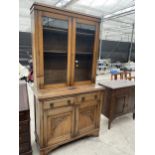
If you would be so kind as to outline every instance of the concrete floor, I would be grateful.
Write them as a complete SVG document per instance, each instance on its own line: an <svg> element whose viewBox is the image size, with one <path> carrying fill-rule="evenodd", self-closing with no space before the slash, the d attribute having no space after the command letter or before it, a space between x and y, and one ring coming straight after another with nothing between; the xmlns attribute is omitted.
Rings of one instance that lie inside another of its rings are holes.
<svg viewBox="0 0 155 155"><path fill-rule="evenodd" d="M132 114L128 114L115 119L112 123L111 128L112 129L108 130L108 119L102 115L101 114L100 129L100 133L99 137L89 137L83 138L81 139L62 146L49 153L49 155L134 155L135 145L135 138L134 140L135 134L135 122L132 118ZM34 131L34 119L33 94L31 89L29 85L28 86L29 100L30 104L31 120L31 142L33 151L33 155L39 155L39 153L35 142ZM97 83L101 80L109 80L110 76L108 75L106 76L98 76L97 79Z"/></svg>

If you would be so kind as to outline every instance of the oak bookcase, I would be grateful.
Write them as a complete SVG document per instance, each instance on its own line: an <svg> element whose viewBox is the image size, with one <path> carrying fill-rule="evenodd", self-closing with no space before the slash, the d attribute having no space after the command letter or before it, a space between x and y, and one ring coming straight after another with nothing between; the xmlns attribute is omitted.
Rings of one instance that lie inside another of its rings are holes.
<svg viewBox="0 0 155 155"><path fill-rule="evenodd" d="M100 18L95 17L50 6L38 3L34 3L31 8L32 26L33 63L34 77L34 96L35 100L34 104L35 110L35 131L36 141L39 147L41 155L45 155L52 150L57 147L68 142L78 139L81 137L90 135L94 136L98 136L99 132L100 117L101 111L101 105L103 98L103 88L95 85L96 70L99 48L99 32Z"/></svg>

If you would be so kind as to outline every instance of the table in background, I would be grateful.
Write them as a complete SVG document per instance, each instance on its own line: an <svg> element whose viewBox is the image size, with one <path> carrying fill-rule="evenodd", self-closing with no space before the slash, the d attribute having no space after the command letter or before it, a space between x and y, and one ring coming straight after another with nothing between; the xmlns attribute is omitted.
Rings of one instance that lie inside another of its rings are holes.
<svg viewBox="0 0 155 155"><path fill-rule="evenodd" d="M113 80L115 81L110 81L102 82L98 83L102 86L105 87L105 97L104 102L102 106L102 112L105 116L109 118L108 127L109 130L111 126L111 122L117 117L125 114L128 113L132 112L133 114L133 119L135 116L135 84L133 81L125 80Z"/></svg>

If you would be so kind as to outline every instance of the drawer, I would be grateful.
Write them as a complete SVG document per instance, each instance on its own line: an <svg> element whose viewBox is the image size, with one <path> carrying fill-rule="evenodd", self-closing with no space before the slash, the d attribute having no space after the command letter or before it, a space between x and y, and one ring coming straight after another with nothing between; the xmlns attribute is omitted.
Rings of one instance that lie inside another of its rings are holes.
<svg viewBox="0 0 155 155"><path fill-rule="evenodd" d="M100 99L100 95L99 92L95 92L97 93L83 94L78 96L78 102L82 102L93 101L98 101Z"/></svg>
<svg viewBox="0 0 155 155"><path fill-rule="evenodd" d="M30 142L30 136L29 132L27 133L20 133L19 136L19 142L20 144L28 142Z"/></svg>
<svg viewBox="0 0 155 155"><path fill-rule="evenodd" d="M27 121L20 121L19 124L19 133L29 132L30 127L29 122L30 124L29 120L25 120Z"/></svg>
<svg viewBox="0 0 155 155"><path fill-rule="evenodd" d="M19 152L22 153L30 151L30 143L22 143L24 144L19 144Z"/></svg>
<svg viewBox="0 0 155 155"><path fill-rule="evenodd" d="M46 101L44 103L44 107L43 105L44 109L45 110L53 108L56 108L66 106L73 105L74 103L74 98L72 97L66 97L68 98L57 99Z"/></svg>

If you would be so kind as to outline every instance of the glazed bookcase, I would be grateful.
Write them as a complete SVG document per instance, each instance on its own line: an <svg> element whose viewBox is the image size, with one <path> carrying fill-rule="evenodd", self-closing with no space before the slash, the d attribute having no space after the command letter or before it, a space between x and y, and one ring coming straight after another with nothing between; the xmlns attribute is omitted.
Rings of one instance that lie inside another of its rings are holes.
<svg viewBox="0 0 155 155"><path fill-rule="evenodd" d="M91 135L98 136L101 110L101 106L103 95L103 88L95 85L96 70L99 48L99 32L100 18L91 16L45 5L36 3L31 6L32 28L33 61L34 81L34 96L35 100L34 104L35 114L35 129L36 141L39 147L41 155L45 155L55 148L63 144L80 138L81 137Z"/></svg>
<svg viewBox="0 0 155 155"><path fill-rule="evenodd" d="M77 85L82 84L90 84L95 82L96 72L96 67L98 55L99 45L99 29L100 19L89 16L83 16L83 15L55 8L46 7L41 5L34 5L31 9L32 23L32 35L33 43L34 73L35 83L38 89L53 87L61 87Z"/></svg>

